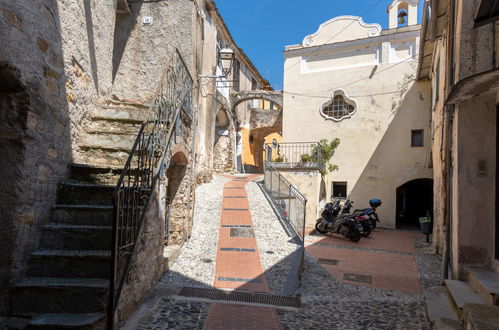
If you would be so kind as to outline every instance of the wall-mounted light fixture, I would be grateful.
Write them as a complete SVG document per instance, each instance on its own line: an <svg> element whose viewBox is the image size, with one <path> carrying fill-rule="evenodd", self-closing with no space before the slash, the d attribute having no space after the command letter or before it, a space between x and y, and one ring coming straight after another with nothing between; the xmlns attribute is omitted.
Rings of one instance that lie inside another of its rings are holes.
<svg viewBox="0 0 499 330"><path fill-rule="evenodd" d="M227 77L230 73L231 71L234 58L234 52L231 48L227 47L221 49L219 53L222 69L222 73L224 77Z"/></svg>

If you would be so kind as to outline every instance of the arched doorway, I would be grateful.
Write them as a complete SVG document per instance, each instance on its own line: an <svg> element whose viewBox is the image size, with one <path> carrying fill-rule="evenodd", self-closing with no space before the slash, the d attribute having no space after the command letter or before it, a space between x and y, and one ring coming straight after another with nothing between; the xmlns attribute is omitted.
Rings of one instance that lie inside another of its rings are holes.
<svg viewBox="0 0 499 330"><path fill-rule="evenodd" d="M229 171L233 168L234 153L232 143L233 138L232 125L230 125L230 120L225 109L219 109L216 115L213 149L213 167L216 172L221 173Z"/></svg>
<svg viewBox="0 0 499 330"><path fill-rule="evenodd" d="M397 188L396 193L396 229L415 229L419 228L419 218L426 216L427 212L433 213L433 179L423 178L409 181Z"/></svg>
<svg viewBox="0 0 499 330"><path fill-rule="evenodd" d="M165 239L168 244L173 243L177 244L182 242L186 235L184 225L186 216L182 199L182 196L187 194L185 190L188 189L186 182L186 174L188 161L186 155L182 152L176 152L172 157L168 168L166 174L168 180L168 184L166 188L165 205Z"/></svg>

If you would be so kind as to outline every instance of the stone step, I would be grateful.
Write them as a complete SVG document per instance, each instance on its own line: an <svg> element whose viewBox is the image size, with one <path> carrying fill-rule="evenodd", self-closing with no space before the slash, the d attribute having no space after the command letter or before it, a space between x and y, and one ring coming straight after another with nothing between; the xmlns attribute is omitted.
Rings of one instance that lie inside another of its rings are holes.
<svg viewBox="0 0 499 330"><path fill-rule="evenodd" d="M32 319L26 328L27 330L32 329L43 329L60 330L64 329L85 330L104 330L106 326L105 322L106 318L106 314L102 313L76 314L56 313L54 314L42 314Z"/></svg>
<svg viewBox="0 0 499 330"><path fill-rule="evenodd" d="M113 193L116 187L110 186L88 183L81 183L68 181L64 181L59 184L57 194L57 204L92 205L112 205Z"/></svg>
<svg viewBox="0 0 499 330"><path fill-rule="evenodd" d="M110 133L97 133L95 134L86 134L85 138L85 142L83 143L83 147L91 149L119 150L129 152L132 148L135 141L138 135L121 135Z"/></svg>
<svg viewBox="0 0 499 330"><path fill-rule="evenodd" d="M471 287L467 282L454 280L445 280L446 285L452 299L459 312L459 316L462 316L462 309L466 303L472 303L483 304L484 302L480 297Z"/></svg>
<svg viewBox="0 0 499 330"><path fill-rule="evenodd" d="M142 125L142 121L140 122L117 122L101 119L93 119L88 125L85 130L88 133L110 133L120 135L126 135L137 136L140 129Z"/></svg>
<svg viewBox="0 0 499 330"><path fill-rule="evenodd" d="M103 279L81 278L50 278L43 277L39 278L28 278L19 282L14 287L11 296L11 302L12 314L22 316L33 315L43 313L91 313L104 312L107 304L108 297L109 281Z"/></svg>
<svg viewBox="0 0 499 330"><path fill-rule="evenodd" d="M121 174L123 168L121 166L103 165L88 164L76 163L71 163L71 178L80 181L106 185L116 185L118 181Z"/></svg>
<svg viewBox="0 0 499 330"><path fill-rule="evenodd" d="M114 148L94 148L86 146L80 146L75 160L80 163L107 166L111 166L124 167L129 156L131 149L127 149L123 150Z"/></svg>
<svg viewBox="0 0 499 330"><path fill-rule="evenodd" d="M433 323L432 329L435 330L464 330L463 326L462 326L461 322L455 320L451 320L443 318L440 318Z"/></svg>
<svg viewBox="0 0 499 330"><path fill-rule="evenodd" d="M116 122L127 123L140 123L146 120L151 112L149 108L145 107L125 106L117 106L105 105L107 106L102 106L96 111L91 114L91 118L94 120L104 120Z"/></svg>
<svg viewBox="0 0 499 330"><path fill-rule="evenodd" d="M478 267L472 267L467 267L468 273L468 281L472 287L481 297L487 304L495 305L499 305L499 274L489 269Z"/></svg>
<svg viewBox="0 0 499 330"><path fill-rule="evenodd" d="M499 307L490 305L468 303L463 307L464 317L465 329L470 330L486 330L499 329Z"/></svg>
<svg viewBox="0 0 499 330"><path fill-rule="evenodd" d="M96 250L92 251L74 250L52 250L48 249L44 250L40 249L32 253L29 264L28 275L31 277L38 277L45 276L49 277L94 278L100 278L104 279L109 278L111 267L111 250Z"/></svg>
<svg viewBox="0 0 499 330"><path fill-rule="evenodd" d="M433 287L428 290L425 295L425 301L428 318L432 323L432 324L440 319L445 319L449 320L460 321L449 296L447 288L443 286L439 286L437 287Z"/></svg>
<svg viewBox="0 0 499 330"><path fill-rule="evenodd" d="M111 205L66 205L60 204L54 206L52 209L52 215L51 219L53 223L69 224L76 225L96 225L109 226L112 224L113 208Z"/></svg>
<svg viewBox="0 0 499 330"><path fill-rule="evenodd" d="M112 233L112 226L78 225L54 223L43 225L42 229L39 249L58 249L81 250L104 250L111 249Z"/></svg>

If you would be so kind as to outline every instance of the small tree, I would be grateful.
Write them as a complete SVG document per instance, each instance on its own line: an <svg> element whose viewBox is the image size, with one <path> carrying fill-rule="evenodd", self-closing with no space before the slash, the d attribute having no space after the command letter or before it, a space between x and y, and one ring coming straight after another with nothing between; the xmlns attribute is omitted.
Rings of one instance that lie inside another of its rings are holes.
<svg viewBox="0 0 499 330"><path fill-rule="evenodd" d="M312 160L316 162L318 161L318 156L320 152L321 156L319 160L321 168L320 171L323 176L330 172L338 170L338 166L333 164L329 164L330 159L332 158L334 154L336 149L340 143L340 138L334 138L333 140L329 141L325 139L320 140L319 144L313 147L312 152Z"/></svg>

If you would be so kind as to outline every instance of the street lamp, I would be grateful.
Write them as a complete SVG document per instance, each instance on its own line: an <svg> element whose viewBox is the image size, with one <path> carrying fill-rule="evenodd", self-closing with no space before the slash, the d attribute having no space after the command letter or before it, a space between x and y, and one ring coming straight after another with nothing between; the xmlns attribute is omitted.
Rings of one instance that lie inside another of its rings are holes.
<svg viewBox="0 0 499 330"><path fill-rule="evenodd" d="M224 47L226 48L221 49L219 53L222 69L222 74L225 78L229 75L232 68L232 64L234 59L234 52L231 48L227 47Z"/></svg>

